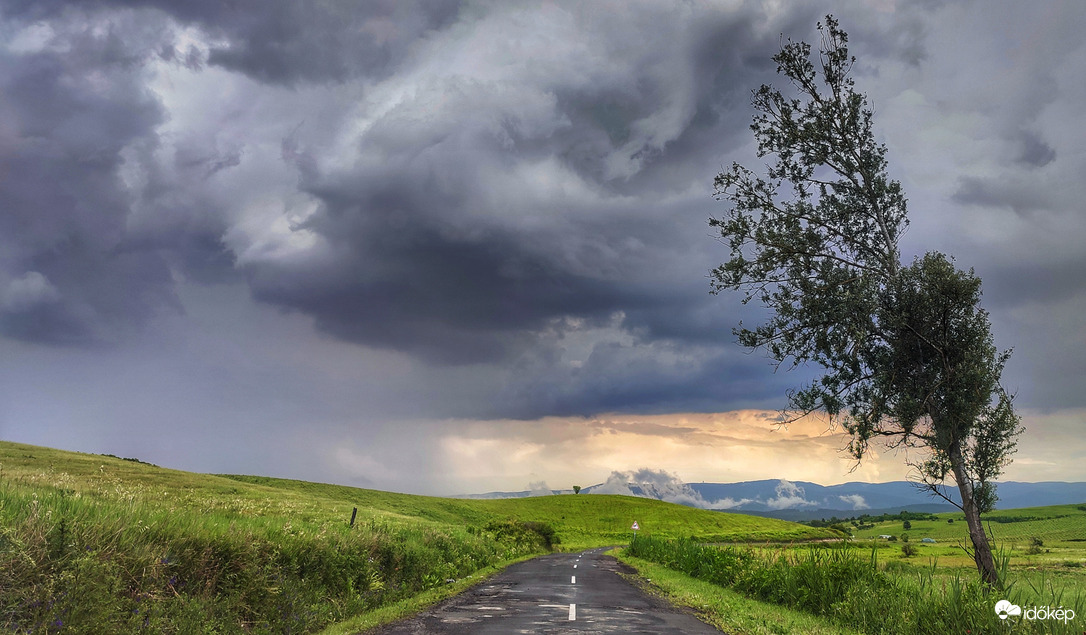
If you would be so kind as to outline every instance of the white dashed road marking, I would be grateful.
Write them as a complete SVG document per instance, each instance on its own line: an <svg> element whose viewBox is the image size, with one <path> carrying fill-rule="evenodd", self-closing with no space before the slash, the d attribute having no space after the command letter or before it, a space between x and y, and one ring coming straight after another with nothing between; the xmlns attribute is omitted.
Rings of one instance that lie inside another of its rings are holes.
<svg viewBox="0 0 1086 635"><path fill-rule="evenodd" d="M576 604L569 604L569 621L576 621Z"/></svg>
<svg viewBox="0 0 1086 635"><path fill-rule="evenodd" d="M571 576L571 584L576 584L576 576Z"/></svg>

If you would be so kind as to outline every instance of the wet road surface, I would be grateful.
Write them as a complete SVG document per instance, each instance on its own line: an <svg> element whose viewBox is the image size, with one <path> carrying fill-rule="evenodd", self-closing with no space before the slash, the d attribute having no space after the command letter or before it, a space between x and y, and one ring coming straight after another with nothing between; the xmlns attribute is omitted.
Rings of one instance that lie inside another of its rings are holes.
<svg viewBox="0 0 1086 635"><path fill-rule="evenodd" d="M619 571L633 571L612 557L602 555L603 548L570 554L552 554L513 565L487 582L443 602L416 616L368 632L369 635L455 635L591 633L718 635L720 631L698 620L692 615L642 591L619 575Z"/></svg>

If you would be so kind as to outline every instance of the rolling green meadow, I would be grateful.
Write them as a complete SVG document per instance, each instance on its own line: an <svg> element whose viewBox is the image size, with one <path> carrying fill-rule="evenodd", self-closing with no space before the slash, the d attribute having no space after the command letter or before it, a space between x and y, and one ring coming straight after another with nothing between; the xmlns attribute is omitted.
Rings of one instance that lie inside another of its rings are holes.
<svg viewBox="0 0 1086 635"><path fill-rule="evenodd" d="M907 531L899 519L853 524L851 540L838 531L758 517L700 510L649 499L589 494L494 500L471 500L418 496L258 476L208 475L166 469L135 460L0 442L0 633L353 633L457 593L511 562L554 550L630 544L618 555L652 579L652 589L693 608L729 633L827 633L1080 632L1086 609L1086 504L992 512L988 519L1009 588L987 594L977 583L972 561L964 551L965 525L955 513L911 521ZM1012 631L994 615L995 593L1019 604L1071 608L1079 615L1074 626L1024 621ZM630 526L635 519L642 528L634 541ZM895 535L893 543L877 536Z"/></svg>
<svg viewBox="0 0 1086 635"><path fill-rule="evenodd" d="M633 520L657 537L718 542L807 540L833 537L837 533L782 521L694 509L653 500L618 496L574 495L498 500L464 500L408 495L254 476L203 475L161 468L135 460L0 442L0 631L18 633L310 633L341 623L366 624L365 617L420 598L432 600L469 584L497 566L554 549L572 549L628 543ZM354 527L349 524L353 507L358 509Z"/></svg>

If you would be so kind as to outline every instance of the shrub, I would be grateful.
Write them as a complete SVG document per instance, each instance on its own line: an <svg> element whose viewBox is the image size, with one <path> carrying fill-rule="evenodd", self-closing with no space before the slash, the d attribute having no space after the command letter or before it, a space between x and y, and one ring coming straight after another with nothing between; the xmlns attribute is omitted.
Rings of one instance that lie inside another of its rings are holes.
<svg viewBox="0 0 1086 635"><path fill-rule="evenodd" d="M507 521L491 521L484 527L484 531L491 535L496 542L511 545L516 555L527 554L542 551L548 551L561 542L554 528L547 523L537 522Z"/></svg>

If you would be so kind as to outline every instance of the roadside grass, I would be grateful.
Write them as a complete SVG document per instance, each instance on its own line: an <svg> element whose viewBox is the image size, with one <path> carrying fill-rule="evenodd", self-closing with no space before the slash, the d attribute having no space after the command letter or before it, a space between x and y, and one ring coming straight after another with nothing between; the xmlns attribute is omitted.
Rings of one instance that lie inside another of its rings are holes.
<svg viewBox="0 0 1086 635"><path fill-rule="evenodd" d="M504 518L475 527L410 518L381 510L368 510L349 528L342 505L268 489L255 489L221 478L171 471L129 461L0 443L0 631L26 633L80 632L229 633L304 633L460 581L493 564L546 551L546 537L534 528Z"/></svg>
<svg viewBox="0 0 1086 635"><path fill-rule="evenodd" d="M624 562L635 568L650 590L654 590L673 603L690 608L704 621L727 633L750 635L854 635L860 632L835 624L827 619L804 612L748 598L730 589L692 577L659 564L633 557L620 548L610 552Z"/></svg>
<svg viewBox="0 0 1086 635"><path fill-rule="evenodd" d="M418 594L335 623L320 631L318 635L354 635L416 614L447 599L485 582L508 566L536 556L530 555L503 561L489 566L453 583Z"/></svg>
<svg viewBox="0 0 1086 635"><path fill-rule="evenodd" d="M462 529L371 524L350 529L345 524L273 523L268 518L248 519L219 513L179 514L134 502L83 500L56 492L5 483L0 484L0 629L24 633L48 633L65 627L67 632L309 632L331 623L463 578L496 561L544 552L541 539L531 543L527 535L503 541L491 533L472 534Z"/></svg>
<svg viewBox="0 0 1086 635"><path fill-rule="evenodd" d="M713 547L686 540L675 541L640 535L626 550L627 555L647 560L755 599L810 613L865 633L939 634L952 632L993 633L1005 631L1009 624L1000 620L994 610L996 600L1005 599L1022 607L1060 607L1074 611L1073 622L1015 620L1015 633L1079 633L1086 610L1086 594L1081 587L1061 585L1045 577L1017 578L1009 571L1005 557L1001 574L1009 584L1004 591L988 592L975 576L939 569L934 561L925 569L897 562L879 563L879 549L860 550L847 544L768 549L735 546Z"/></svg>

